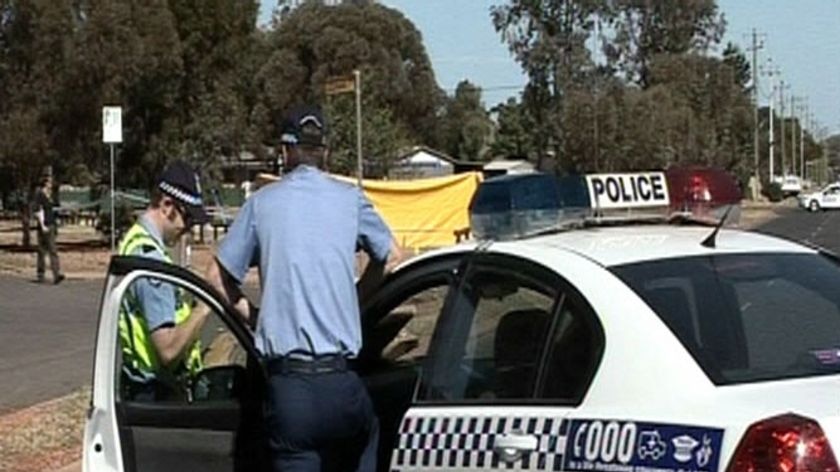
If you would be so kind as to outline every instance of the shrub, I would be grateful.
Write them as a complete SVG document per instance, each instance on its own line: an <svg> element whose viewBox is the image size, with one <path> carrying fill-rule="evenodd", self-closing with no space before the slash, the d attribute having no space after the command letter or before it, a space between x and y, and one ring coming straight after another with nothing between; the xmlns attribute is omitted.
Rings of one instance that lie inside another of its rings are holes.
<svg viewBox="0 0 840 472"><path fill-rule="evenodd" d="M772 202L779 202L783 200L784 196L781 186L778 182L772 182L764 185L762 193Z"/></svg>

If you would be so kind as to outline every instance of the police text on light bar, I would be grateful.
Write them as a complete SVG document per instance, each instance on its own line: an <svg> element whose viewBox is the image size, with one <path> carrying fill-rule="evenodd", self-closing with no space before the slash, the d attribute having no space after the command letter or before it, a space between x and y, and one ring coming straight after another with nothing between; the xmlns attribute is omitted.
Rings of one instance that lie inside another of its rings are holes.
<svg viewBox="0 0 840 472"><path fill-rule="evenodd" d="M592 209L608 209L668 206L670 202L666 180L663 172L645 172L640 173L592 174L586 176L590 199Z"/></svg>

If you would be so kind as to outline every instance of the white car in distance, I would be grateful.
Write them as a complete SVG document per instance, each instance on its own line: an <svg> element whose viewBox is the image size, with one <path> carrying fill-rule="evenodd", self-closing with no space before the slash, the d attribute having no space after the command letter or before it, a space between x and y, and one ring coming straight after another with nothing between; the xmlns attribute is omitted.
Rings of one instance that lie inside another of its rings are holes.
<svg viewBox="0 0 840 472"><path fill-rule="evenodd" d="M824 187L820 190L816 192L805 194L799 196L799 205L803 208L808 210L814 212L824 209L840 208L840 183L833 183Z"/></svg>

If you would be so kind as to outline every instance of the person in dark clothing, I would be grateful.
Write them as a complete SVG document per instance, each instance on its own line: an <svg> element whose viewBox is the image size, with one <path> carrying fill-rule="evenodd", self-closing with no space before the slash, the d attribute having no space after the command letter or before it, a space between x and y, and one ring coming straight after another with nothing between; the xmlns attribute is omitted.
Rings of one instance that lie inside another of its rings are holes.
<svg viewBox="0 0 840 472"><path fill-rule="evenodd" d="M59 284L65 279L65 275L60 272L60 263L56 248L57 222L55 211L56 203L52 193L53 180L51 176L45 176L41 181L34 198L34 211L37 227L38 248L36 269L38 282L44 282L45 266L45 259L48 254L54 283Z"/></svg>

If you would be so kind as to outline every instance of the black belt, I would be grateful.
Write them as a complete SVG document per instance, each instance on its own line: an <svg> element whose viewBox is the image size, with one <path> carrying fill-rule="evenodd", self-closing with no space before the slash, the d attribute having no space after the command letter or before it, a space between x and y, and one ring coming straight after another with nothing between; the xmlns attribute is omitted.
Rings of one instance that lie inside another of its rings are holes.
<svg viewBox="0 0 840 472"><path fill-rule="evenodd" d="M346 357L339 355L326 355L317 357L310 359L304 359L288 357L278 357L267 360L266 365L269 374L287 374L291 373L310 374L323 374L340 372L344 372L348 370L348 363Z"/></svg>

